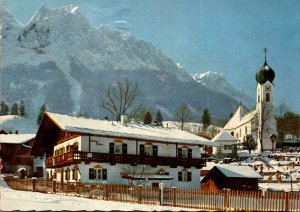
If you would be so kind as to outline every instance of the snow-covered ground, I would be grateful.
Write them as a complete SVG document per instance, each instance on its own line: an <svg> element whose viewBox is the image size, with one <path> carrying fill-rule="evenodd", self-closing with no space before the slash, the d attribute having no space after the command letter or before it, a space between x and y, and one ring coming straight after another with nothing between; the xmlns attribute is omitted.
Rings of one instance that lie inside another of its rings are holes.
<svg viewBox="0 0 300 212"><path fill-rule="evenodd" d="M66 196L52 194L48 194L35 192L19 191L10 189L1 177L0 182L0 211L13 211L11 210L30 211L34 210L38 211L47 210L59 211L63 210L74 211L84 210L89 211L93 210L104 211L118 210L125 211L131 211L135 210L140 211L178 211L182 210L186 211L187 209L182 208L162 206L158 206L138 204L122 203L121 202L109 201L90 199L80 197ZM192 209L188 209L190 211Z"/></svg>

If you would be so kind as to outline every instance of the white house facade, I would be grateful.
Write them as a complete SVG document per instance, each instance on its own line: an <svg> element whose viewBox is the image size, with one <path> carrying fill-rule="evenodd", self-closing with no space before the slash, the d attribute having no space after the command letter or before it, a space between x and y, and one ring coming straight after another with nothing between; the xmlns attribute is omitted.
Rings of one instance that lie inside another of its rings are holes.
<svg viewBox="0 0 300 212"><path fill-rule="evenodd" d="M200 170L205 164L205 160L201 158L202 151L203 146L214 146L209 140L178 129L132 123L122 123L109 121L86 119L54 113L45 112L44 116L35 141L33 147L32 153L35 155L46 153L46 165L48 173L48 177L62 183L69 182L104 183L115 184L124 184L140 182L143 184L156 186L161 182L168 186L172 186L188 188L199 188L200 184Z"/></svg>
<svg viewBox="0 0 300 212"><path fill-rule="evenodd" d="M225 131L221 131L220 133L215 136L212 140L212 142L214 142L220 145L221 146L217 146L213 147L213 154L219 156L220 156L223 158L233 153L234 145L237 145L238 139L233 136L229 133Z"/></svg>
<svg viewBox="0 0 300 212"><path fill-rule="evenodd" d="M248 112L246 108L241 104L240 105L234 114L225 126L224 130L228 132L233 136L234 136L241 141L243 141L244 137L251 134L258 144L257 151L267 150L271 150L276 148L276 141L274 144L269 138L271 134L277 134L277 122L275 118L274 101L274 87L273 81L275 78L275 73L265 60L263 65L256 74L257 87L256 90L256 108L252 111ZM263 143L261 145L260 139Z"/></svg>

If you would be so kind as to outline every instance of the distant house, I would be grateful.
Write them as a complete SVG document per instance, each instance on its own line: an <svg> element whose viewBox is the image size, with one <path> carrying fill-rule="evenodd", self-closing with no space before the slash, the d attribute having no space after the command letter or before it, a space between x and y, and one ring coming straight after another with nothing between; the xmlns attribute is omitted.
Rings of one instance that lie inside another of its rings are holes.
<svg viewBox="0 0 300 212"><path fill-rule="evenodd" d="M2 170L3 173L12 173L14 174L18 172L18 170L23 170L23 174L26 175L32 175L33 173L33 158L30 154L31 147L33 143L34 137L35 139L35 134L0 134L0 157L2 158L2 162L4 167Z"/></svg>
<svg viewBox="0 0 300 212"><path fill-rule="evenodd" d="M220 190L224 189L241 190L258 190L258 180L262 178L261 176L254 171L251 167L247 166L239 166L227 165L217 165L213 167L201 181L201 190Z"/></svg>
<svg viewBox="0 0 300 212"><path fill-rule="evenodd" d="M5 130L1 129L0 132L0 134L8 134Z"/></svg>
<svg viewBox="0 0 300 212"><path fill-rule="evenodd" d="M225 131L221 131L220 133L215 136L212 140L212 141L217 143L221 146L217 147L213 147L213 154L221 158L227 157L230 153L231 155L234 147L233 145L237 145L238 139L234 137L229 133Z"/></svg>
<svg viewBox="0 0 300 212"><path fill-rule="evenodd" d="M48 173L48 177L62 183L76 181L92 183L127 184L129 180L136 181L143 181L149 185L157 186L159 182L163 182L167 186L172 186L190 188L200 187L200 168L204 167L206 162L202 157L203 147L214 145L213 143L206 139L178 129L166 127L139 124L137 123L127 123L125 119L121 122L80 118L61 114L46 112L44 115L35 140L31 153L36 156L41 156L46 154L46 166Z"/></svg>

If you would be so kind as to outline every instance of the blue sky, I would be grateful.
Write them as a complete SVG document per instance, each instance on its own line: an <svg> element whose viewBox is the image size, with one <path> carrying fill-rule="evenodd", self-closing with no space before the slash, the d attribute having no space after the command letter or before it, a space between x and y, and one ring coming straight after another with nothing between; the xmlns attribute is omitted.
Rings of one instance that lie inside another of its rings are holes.
<svg viewBox="0 0 300 212"><path fill-rule="evenodd" d="M82 12L96 26L103 24L110 24L115 21L126 21L132 35L150 42L161 49L176 62L180 63L189 74L209 71L222 72L230 83L254 98L256 85L255 74L264 62L263 48L267 47L269 51L267 56L268 64L276 71L276 77L274 81L276 88L275 94L277 103L283 101L294 111L300 113L300 97L299 93L300 67L300 0L295 0L175 0L54 0L4 0L5 6L24 24L44 2L50 9L71 4L79 6Z"/></svg>

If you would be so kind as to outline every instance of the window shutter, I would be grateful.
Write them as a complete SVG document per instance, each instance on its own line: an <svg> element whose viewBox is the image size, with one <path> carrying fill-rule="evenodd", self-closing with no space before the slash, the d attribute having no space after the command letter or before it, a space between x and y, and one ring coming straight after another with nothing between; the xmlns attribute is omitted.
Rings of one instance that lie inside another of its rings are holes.
<svg viewBox="0 0 300 212"><path fill-rule="evenodd" d="M144 149L144 145L141 144L140 147L140 155L144 155L145 153Z"/></svg>
<svg viewBox="0 0 300 212"><path fill-rule="evenodd" d="M181 158L182 158L182 148L178 148L178 157Z"/></svg>
<svg viewBox="0 0 300 212"><path fill-rule="evenodd" d="M105 180L107 179L107 169L103 169L102 172L102 179Z"/></svg>
<svg viewBox="0 0 300 212"><path fill-rule="evenodd" d="M95 169L91 168L89 170L89 179L95 179L95 175L94 170Z"/></svg>
<svg viewBox="0 0 300 212"><path fill-rule="evenodd" d="M158 156L158 146L154 145L156 146L153 146L153 156L156 157Z"/></svg>
<svg viewBox="0 0 300 212"><path fill-rule="evenodd" d="M109 143L109 153L114 153L114 143Z"/></svg>
<svg viewBox="0 0 300 212"><path fill-rule="evenodd" d="M182 181L182 172L178 172L178 181Z"/></svg>
<svg viewBox="0 0 300 212"><path fill-rule="evenodd" d="M187 181L192 181L192 172L188 172L188 174L187 179L188 177Z"/></svg>
<svg viewBox="0 0 300 212"><path fill-rule="evenodd" d="M127 153L127 144L125 142L122 146L123 150L124 151L122 151L125 156Z"/></svg>
<svg viewBox="0 0 300 212"><path fill-rule="evenodd" d="M188 158L192 158L192 149L188 149Z"/></svg>

